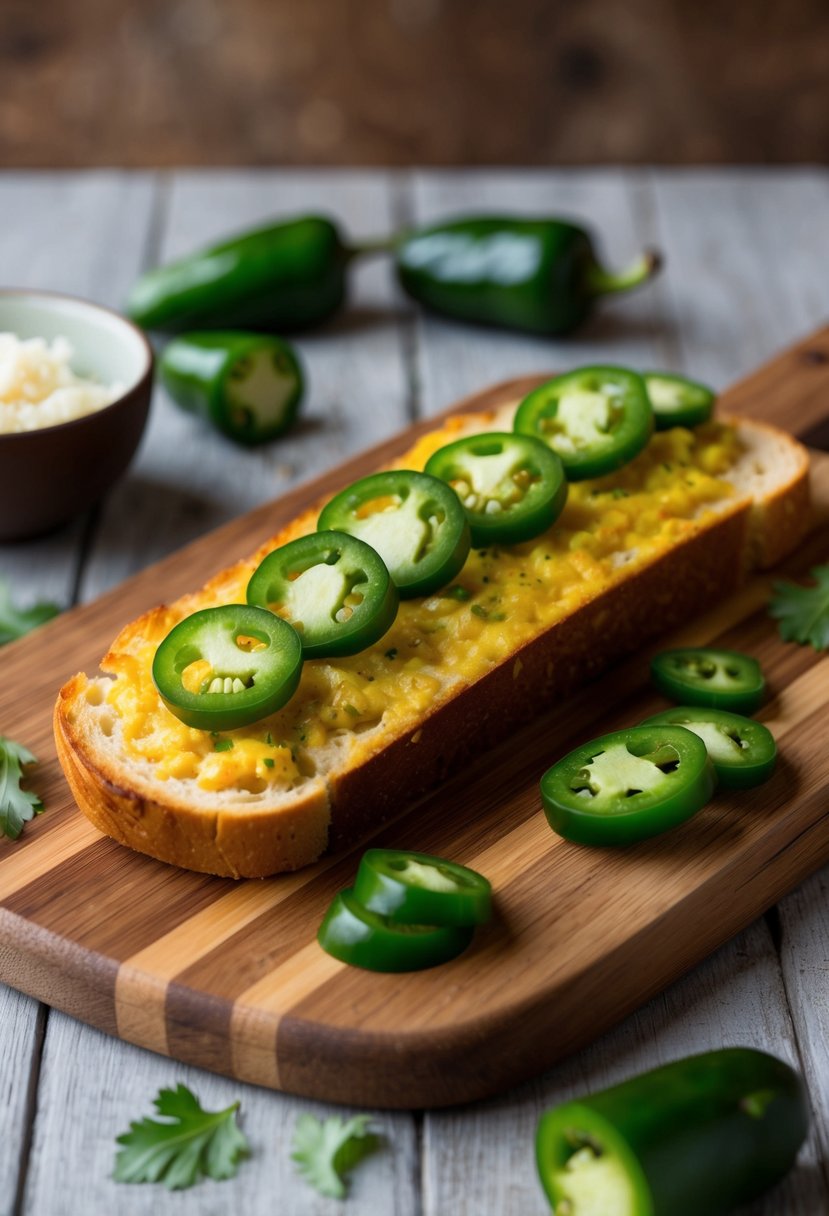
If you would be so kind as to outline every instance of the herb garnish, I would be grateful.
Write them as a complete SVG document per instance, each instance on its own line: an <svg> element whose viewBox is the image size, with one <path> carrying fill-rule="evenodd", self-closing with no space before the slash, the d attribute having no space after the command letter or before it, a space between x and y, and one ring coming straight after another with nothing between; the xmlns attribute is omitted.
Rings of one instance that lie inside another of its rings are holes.
<svg viewBox="0 0 829 1216"><path fill-rule="evenodd" d="M116 1138L123 1147L117 1152L113 1177L115 1181L132 1183L161 1182L170 1190L188 1188L203 1176L218 1180L235 1177L240 1159L248 1154L248 1144L236 1121L238 1102L219 1112L204 1111L197 1097L185 1086L180 1083L176 1089L162 1089L154 1101L157 1112L169 1122L148 1118L130 1124L130 1131Z"/></svg>
<svg viewBox="0 0 829 1216"><path fill-rule="evenodd" d="M19 609L12 603L9 583L4 579L0 579L0 646L18 639L58 615L62 609L54 602L39 602L26 609Z"/></svg>
<svg viewBox="0 0 829 1216"><path fill-rule="evenodd" d="M379 1146L379 1138L370 1132L371 1116L362 1115L346 1120L336 1116L321 1121L309 1114L302 1114L297 1120L294 1137L292 1157L305 1180L320 1193L331 1198L342 1199L347 1194L343 1178L362 1158Z"/></svg>
<svg viewBox="0 0 829 1216"><path fill-rule="evenodd" d="M779 621L780 634L784 640L811 646L817 651L829 649L829 564L813 568L810 573L815 582L813 586L804 586L788 582L779 581L773 584L773 596L768 606L770 614Z"/></svg>
<svg viewBox="0 0 829 1216"><path fill-rule="evenodd" d="M23 769L37 762L35 756L26 748L10 739L0 736L0 835L15 840L19 838L25 823L44 810L43 802L33 792L20 789L20 782L24 775Z"/></svg>
<svg viewBox="0 0 829 1216"><path fill-rule="evenodd" d="M502 612L493 612L476 603L471 605L470 610L473 614L483 620L489 620L497 622L506 620L506 614ZM490 598L497 602L498 598L496 595Z"/></svg>

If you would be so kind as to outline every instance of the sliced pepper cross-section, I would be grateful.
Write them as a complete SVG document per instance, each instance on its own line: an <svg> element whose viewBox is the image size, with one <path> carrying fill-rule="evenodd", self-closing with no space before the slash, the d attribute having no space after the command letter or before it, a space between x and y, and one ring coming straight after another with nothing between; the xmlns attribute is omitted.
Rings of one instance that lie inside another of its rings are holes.
<svg viewBox="0 0 829 1216"><path fill-rule="evenodd" d="M299 636L289 624L261 608L234 603L198 611L177 624L157 648L152 669L153 680L162 699L173 714L192 727L204 730L229 730L258 721L285 705L298 686L302 665L302 651Z"/></svg>
<svg viewBox="0 0 829 1216"><path fill-rule="evenodd" d="M366 908L402 923L469 926L486 923L491 917L491 883L476 871L450 860L416 852L375 848L367 851L362 857L354 887L354 897Z"/></svg>
<svg viewBox="0 0 829 1216"><path fill-rule="evenodd" d="M774 737L765 725L751 718L727 711L697 706L680 706L649 717L642 725L670 724L682 726L698 735L706 745L716 773L718 782L723 788L744 789L761 784L771 776L776 763L777 749Z"/></svg>
<svg viewBox="0 0 829 1216"><path fill-rule="evenodd" d="M676 426L693 428L707 421L711 416L716 398L714 391L700 383L676 374L661 372L643 372L643 377L654 414L656 430L664 430Z"/></svg>
<svg viewBox="0 0 829 1216"><path fill-rule="evenodd" d="M660 653L651 661L651 676L654 684L666 697L681 704L698 705L740 713L751 714L761 705L765 689L765 680L759 663L755 658L733 650L703 647L676 649Z"/></svg>
<svg viewBox="0 0 829 1216"><path fill-rule="evenodd" d="M591 366L578 369L549 381L531 392L521 403L515 415L514 431L541 439L560 457L568 480L575 481L602 476L615 470L632 460L646 445L654 428L653 413L642 377L631 370L612 366Z"/></svg>
<svg viewBox="0 0 829 1216"><path fill-rule="evenodd" d="M233 440L246 445L255 445L274 439L290 428L296 417L304 387L302 370L292 348L277 337L237 331L209 331L181 335L166 346L160 361L161 378L170 396L184 409L200 415Z"/></svg>
<svg viewBox="0 0 829 1216"><path fill-rule="evenodd" d="M372 475L357 481L332 499L321 512L318 522L319 530L331 529L351 534L363 540L381 555L402 598L430 594L452 580L464 564L470 548L470 533L465 514L456 494L439 478L409 470L395 470Z"/></svg>
<svg viewBox="0 0 829 1216"><path fill-rule="evenodd" d="M449 484L463 503L469 521L473 547L484 547L490 544L513 544L530 539L549 528L563 510L567 494L567 485L561 462L553 451L533 437L507 432L485 432L457 440L441 448L431 456L426 465L426 472Z"/></svg>
<svg viewBox="0 0 829 1216"><path fill-rule="evenodd" d="M304 658L338 657L357 653L379 640L392 624L397 614L398 594L384 562L368 544L346 533L323 531L294 540L269 554L253 574L246 589L248 602L271 611L289 622L299 632Z"/></svg>
<svg viewBox="0 0 829 1216"><path fill-rule="evenodd" d="M364 907L350 888L335 895L318 932L318 942L325 951L340 961L369 970L381 972L404 972L428 968L446 962L460 954L472 941L474 926L446 926L400 923Z"/></svg>
<svg viewBox="0 0 829 1216"><path fill-rule="evenodd" d="M694 815L710 798L715 786L715 774L704 743L698 736L683 727L671 725L648 725L621 730L601 737L575 749L545 772L540 782L546 819L558 834L574 842L592 845L626 845L666 831Z"/></svg>

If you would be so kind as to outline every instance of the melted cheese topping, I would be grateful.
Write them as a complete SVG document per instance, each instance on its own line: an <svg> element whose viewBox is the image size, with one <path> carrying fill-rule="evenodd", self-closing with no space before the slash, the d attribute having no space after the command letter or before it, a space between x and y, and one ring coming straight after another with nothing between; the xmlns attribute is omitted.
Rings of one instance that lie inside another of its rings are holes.
<svg viewBox="0 0 829 1216"><path fill-rule="evenodd" d="M151 763L155 777L193 779L203 791L289 789L317 771L317 750L337 737L353 746L359 735L383 724L366 743L374 749L378 735L384 740L416 727L438 698L476 679L603 590L689 535L734 492L725 478L742 452L735 431L719 423L710 423L692 431L679 427L655 434L644 452L619 471L600 479L572 484L563 514L548 532L517 546L472 551L454 585L462 598L443 592L402 602L396 622L380 642L351 658L306 661L298 691L286 707L261 723L223 733L220 751L215 737L182 724L161 702L151 680L151 667L156 647L177 620L195 610L219 603L244 602L247 580L267 550L315 529L316 512L308 512L255 558L229 572L199 596L189 597L184 607L148 617L141 628L126 631L102 667L115 677L106 699L121 720L123 744L128 756ZM395 464L420 470L436 449L470 430L505 429L503 411L497 416L457 417L423 438ZM515 660L516 678L522 662Z"/></svg>

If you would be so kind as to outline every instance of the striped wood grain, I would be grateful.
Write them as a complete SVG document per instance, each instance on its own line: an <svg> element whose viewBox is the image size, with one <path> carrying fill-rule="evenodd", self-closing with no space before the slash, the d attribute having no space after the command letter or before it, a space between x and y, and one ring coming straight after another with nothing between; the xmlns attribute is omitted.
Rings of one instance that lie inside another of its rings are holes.
<svg viewBox="0 0 829 1216"><path fill-rule="evenodd" d="M0 978L103 1028L192 1064L307 1095L388 1106L439 1105L484 1095L537 1070L600 1032L726 939L829 856L829 827L822 822L826 774L818 760L829 661L780 643L762 609L769 580L758 579L731 601L684 631L684 638L742 645L763 659L777 695L765 709L787 759L775 779L749 798L718 798L689 825L632 853L587 852L565 844L548 831L537 802L537 774L569 741L641 718L658 704L645 687L645 656L618 668L602 685L602 702L615 708L598 714L591 688L527 729L382 833L382 839L450 855L488 872L498 892L499 917L455 964L401 980L347 969L321 955L312 939L328 901L353 875L355 856L331 858L299 875L241 885L164 867L97 836L70 806L49 742L48 717L56 687L78 665L90 669L119 625L162 594L168 599L207 576L227 552L249 548L305 501L372 466L411 441L411 431L272 506L236 521L7 651L0 707L7 729L47 758L37 780L50 808L17 845L0 850ZM770 388L802 419L827 395L829 366L816 356L829 345L825 330L727 394L726 408L754 413ZM826 556L826 537L818 533L792 569ZM829 500L826 465L819 466L818 489ZM513 386L478 396L481 407Z"/></svg>

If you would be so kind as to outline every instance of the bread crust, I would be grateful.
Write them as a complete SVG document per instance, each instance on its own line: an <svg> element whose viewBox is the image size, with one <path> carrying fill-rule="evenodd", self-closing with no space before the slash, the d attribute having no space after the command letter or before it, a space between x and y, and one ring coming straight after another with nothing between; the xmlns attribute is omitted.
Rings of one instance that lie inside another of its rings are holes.
<svg viewBox="0 0 829 1216"><path fill-rule="evenodd" d="M748 424L751 432L764 436L778 447L782 445L790 466L789 476L774 486L753 509L751 533L746 553L747 569L763 570L772 567L794 550L806 534L812 522L812 503L810 489L810 464L807 450L795 439L769 424L753 420ZM744 419L727 417L722 420L737 426L738 431L747 425Z"/></svg>
<svg viewBox="0 0 829 1216"><path fill-rule="evenodd" d="M155 797L140 788L141 780L91 747L72 719L71 708L87 687L86 677L79 673L61 689L54 711L54 731L59 760L78 806L101 832L129 847L172 865L224 877L265 877L275 873L297 869L317 859L326 848L330 816L328 796L323 782L310 783L288 804L275 807L211 810L170 797ZM160 793L167 793L159 782Z"/></svg>
<svg viewBox="0 0 829 1216"><path fill-rule="evenodd" d="M526 642L475 682L448 689L416 727L389 739L388 734L356 746L346 769L312 781L276 806L209 807L174 796L162 782L149 781L94 744L72 714L89 683L82 673L61 688L55 710L54 727L59 759L78 805L98 829L128 847L174 865L227 877L263 877L312 863L328 848L343 848L399 812L475 754L638 647L644 641L703 610L736 588L751 569L764 568L792 551L809 528L808 455L799 444L773 427L732 419L737 426L759 428L758 435L783 447L788 472L757 502L744 498L726 505L715 517L645 566L629 571L538 637ZM219 600L240 570L250 567L297 528L293 522L252 556L217 574L201 591L182 598L173 609L156 608L123 628L109 653L129 652L132 639L163 635L181 615L205 605L205 592Z"/></svg>

